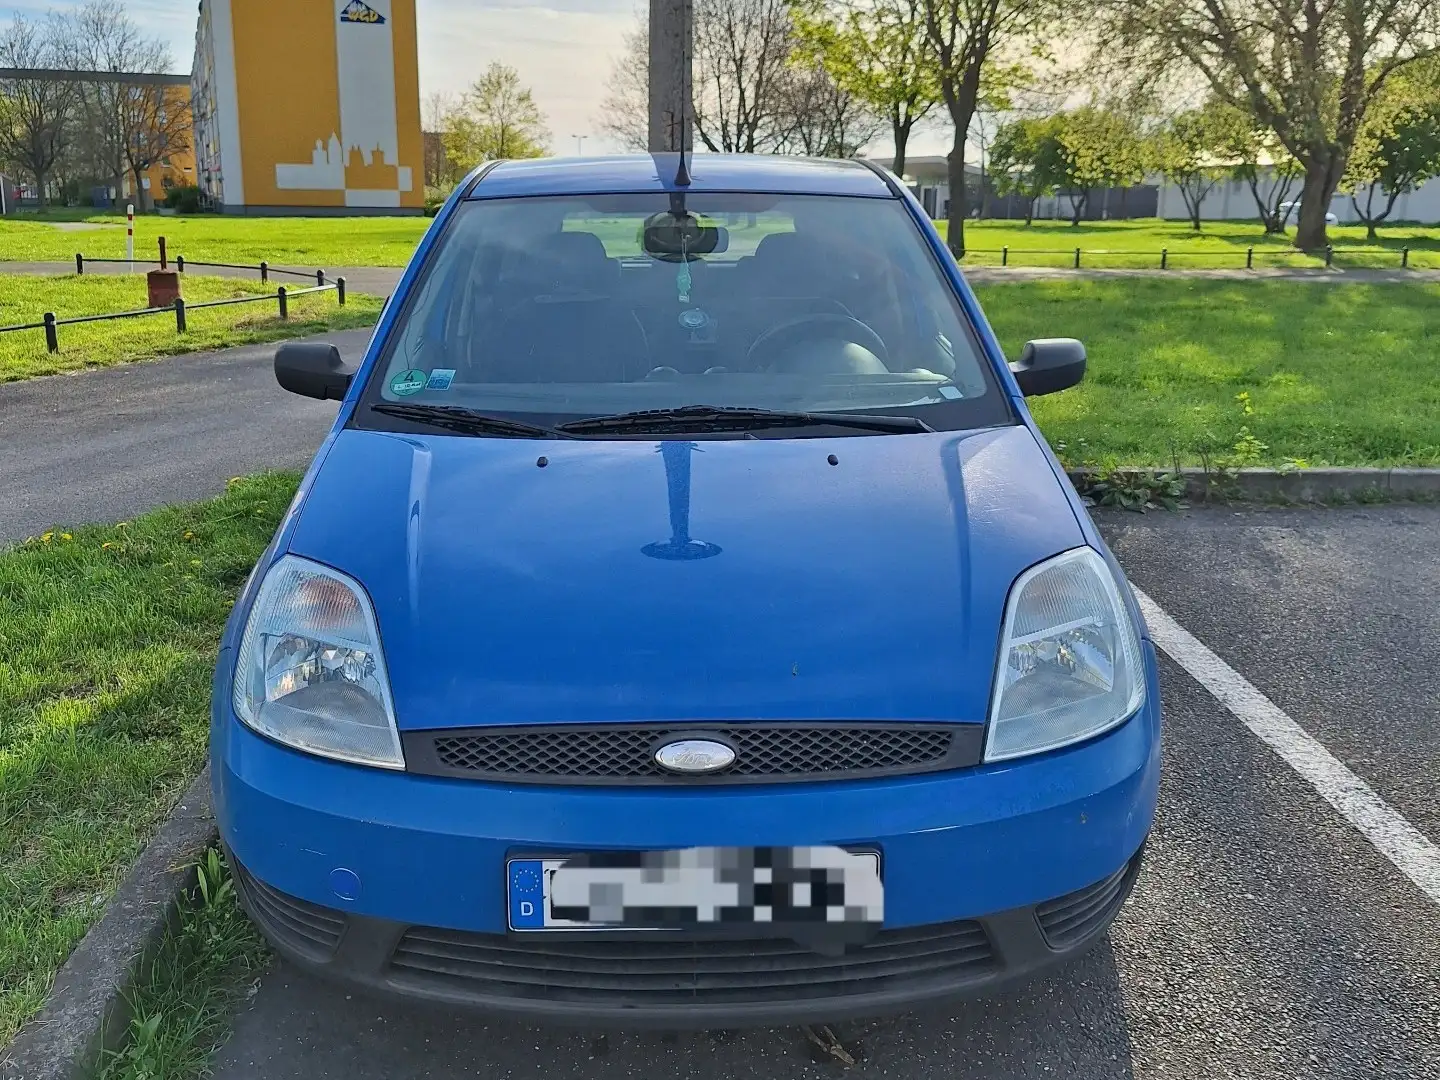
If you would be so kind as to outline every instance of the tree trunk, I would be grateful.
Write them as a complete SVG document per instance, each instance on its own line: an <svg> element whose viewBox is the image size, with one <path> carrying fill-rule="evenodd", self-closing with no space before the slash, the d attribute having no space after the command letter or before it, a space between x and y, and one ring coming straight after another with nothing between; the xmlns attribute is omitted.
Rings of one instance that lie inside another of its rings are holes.
<svg viewBox="0 0 1440 1080"><path fill-rule="evenodd" d="M1301 195L1300 211L1294 246L1299 249L1312 251L1325 248L1328 242L1326 221L1325 217L1337 183L1337 179L1332 179L1333 163L1329 158L1323 161L1314 158L1307 164Z"/></svg>
<svg viewBox="0 0 1440 1080"><path fill-rule="evenodd" d="M1069 197L1072 205L1072 217L1070 223L1072 227L1078 227L1088 202L1089 194L1088 190L1080 196L1078 202L1073 195Z"/></svg>
<svg viewBox="0 0 1440 1080"><path fill-rule="evenodd" d="M1025 223L1026 227L1030 227L1033 223L1033 219L1037 201L1037 197L1029 197L1026 202Z"/></svg>
<svg viewBox="0 0 1440 1080"><path fill-rule="evenodd" d="M957 124L952 149L948 156L948 180L950 195L948 219L947 241L950 250L958 260L965 254L964 225L966 217L967 192L965 182L965 145L964 128Z"/></svg>
<svg viewBox="0 0 1440 1080"><path fill-rule="evenodd" d="M37 169L33 171L36 183L38 206L39 210L44 211L47 206L47 173L43 170Z"/></svg>
<svg viewBox="0 0 1440 1080"><path fill-rule="evenodd" d="M893 137L895 150L892 165L892 172L903 181L906 158L906 150L911 123L895 120L893 124Z"/></svg>

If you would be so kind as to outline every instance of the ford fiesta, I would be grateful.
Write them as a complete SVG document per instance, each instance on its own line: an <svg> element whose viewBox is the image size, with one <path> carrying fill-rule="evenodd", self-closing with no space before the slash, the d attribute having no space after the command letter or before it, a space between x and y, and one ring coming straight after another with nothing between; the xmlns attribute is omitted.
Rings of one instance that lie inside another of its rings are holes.
<svg viewBox="0 0 1440 1080"><path fill-rule="evenodd" d="M236 607L222 644L212 695L216 816L249 915L288 961L371 991L543 1020L681 1027L807 1022L883 1013L954 995L987 992L1082 952L1104 934L1132 887L1156 806L1161 731L1155 656L1129 587L1028 414L1023 395L1062 391L1083 377L1084 349L1072 339L1035 339L1009 364L920 205L891 176L859 162L660 156L496 164L473 173L441 210L389 301L363 360L352 369L330 345L286 344L274 364L286 390L341 401L337 419Z"/></svg>

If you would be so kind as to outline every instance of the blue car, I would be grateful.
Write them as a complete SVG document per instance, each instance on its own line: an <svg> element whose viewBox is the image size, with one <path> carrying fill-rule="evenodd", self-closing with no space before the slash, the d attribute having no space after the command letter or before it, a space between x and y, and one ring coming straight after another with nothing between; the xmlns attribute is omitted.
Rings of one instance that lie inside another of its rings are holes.
<svg viewBox="0 0 1440 1080"><path fill-rule="evenodd" d="M1156 806L1161 726L1155 653L1127 582L1027 412L1024 395L1062 391L1083 377L1085 350L1073 339L1036 339L1010 364L921 206L891 175L860 162L659 155L485 165L464 181L433 221L353 370L330 344L287 343L274 362L286 390L341 402L335 423L235 608L220 651L213 693L213 778L218 825L248 914L287 961L368 991L535 1020L674 1029L824 1021L894 1012L947 997L989 992L1079 954L1101 939L1133 886Z"/></svg>

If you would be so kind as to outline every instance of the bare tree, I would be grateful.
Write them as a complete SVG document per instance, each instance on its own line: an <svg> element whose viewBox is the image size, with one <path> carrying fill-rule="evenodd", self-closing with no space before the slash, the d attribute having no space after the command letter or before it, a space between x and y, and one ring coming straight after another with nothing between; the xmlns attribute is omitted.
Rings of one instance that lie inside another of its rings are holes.
<svg viewBox="0 0 1440 1080"><path fill-rule="evenodd" d="M818 63L797 63L791 67L779 85L776 124L778 138L774 150L817 157L846 158L855 156L884 129L886 123L874 108L838 84L825 67Z"/></svg>
<svg viewBox="0 0 1440 1080"><path fill-rule="evenodd" d="M1219 99L1252 114L1281 141L1305 171L1295 246L1310 249L1326 246L1326 215L1367 114L1392 77L1417 61L1440 52L1440 0L1101 0L1095 11L1109 33L1104 44L1110 55L1126 58L1135 71L1158 75L1177 64L1200 75Z"/></svg>
<svg viewBox="0 0 1440 1080"><path fill-rule="evenodd" d="M793 28L786 0L694 0L694 125L696 134L710 150L750 153L772 150L782 141L781 93L793 47Z"/></svg>
<svg viewBox="0 0 1440 1080"><path fill-rule="evenodd" d="M937 62L941 93L951 119L954 133L947 164L950 195L947 243L957 258L965 253L964 224L969 209L966 179L966 139L983 94L1003 92L1003 83L1022 69L1005 58L1035 43L1057 12L1054 0L921 0L926 29Z"/></svg>
<svg viewBox="0 0 1440 1080"><path fill-rule="evenodd" d="M0 81L0 100L4 118L0 125L0 161L33 178L40 206L45 207L52 173L68 149L73 132L72 124L79 85L70 79L49 77L42 75ZM16 14L9 28L0 35L0 68L53 70L64 66L69 25L52 13L44 28Z"/></svg>
<svg viewBox="0 0 1440 1080"><path fill-rule="evenodd" d="M648 149L648 23L637 14L637 26L624 36L621 53L613 59L597 121L598 128L626 150L642 152Z"/></svg>
<svg viewBox="0 0 1440 1080"><path fill-rule="evenodd" d="M144 209L150 201L144 186L145 174L154 165L191 147L192 113L183 87L145 78L166 74L172 65L168 49L161 40L146 37L120 6L98 0L91 0L74 15L74 32L69 66L79 69L137 76L133 79L91 80L78 83L80 110L86 131L87 144L95 167L120 189L124 175L131 176L137 204Z"/></svg>
<svg viewBox="0 0 1440 1080"><path fill-rule="evenodd" d="M711 152L770 152L786 142L785 91L794 44L792 23L787 0L695 0L693 9L694 83L692 94L694 134ZM648 18L640 12L635 29L626 35L621 53L613 60L605 97L601 102L598 126L627 149L644 150L648 144Z"/></svg>
<svg viewBox="0 0 1440 1080"><path fill-rule="evenodd" d="M426 96L422 106L422 135L425 184L430 187L436 187L454 184L460 177L460 172L446 154L443 137L451 122L457 107L453 95L436 91Z"/></svg>

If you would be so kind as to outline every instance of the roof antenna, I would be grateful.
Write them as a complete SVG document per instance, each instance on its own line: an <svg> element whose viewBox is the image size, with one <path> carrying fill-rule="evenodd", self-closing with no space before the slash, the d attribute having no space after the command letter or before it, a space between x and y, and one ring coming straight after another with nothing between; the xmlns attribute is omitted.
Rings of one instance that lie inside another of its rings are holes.
<svg viewBox="0 0 1440 1080"><path fill-rule="evenodd" d="M690 141L691 124L692 62L693 10L691 0L679 0L683 14L683 28L681 36L682 63L681 68L681 112L679 120L679 159L674 183L676 187L688 187L691 182L687 159L687 145Z"/></svg>

